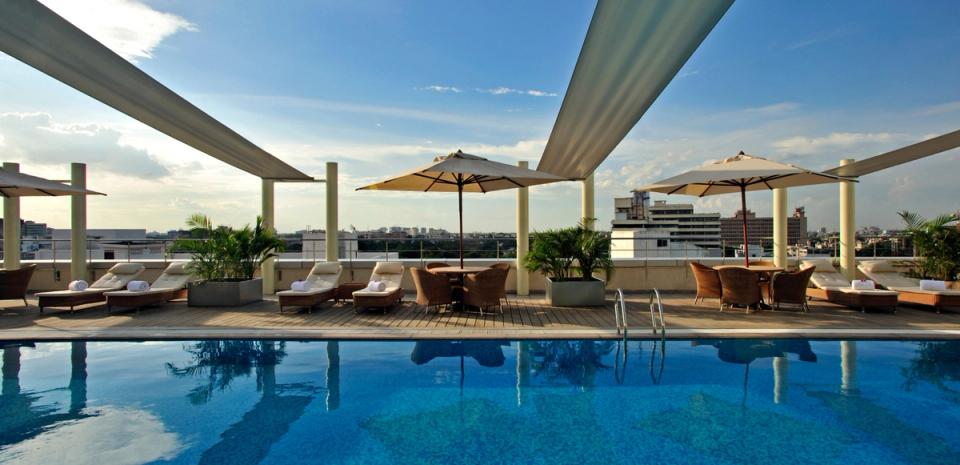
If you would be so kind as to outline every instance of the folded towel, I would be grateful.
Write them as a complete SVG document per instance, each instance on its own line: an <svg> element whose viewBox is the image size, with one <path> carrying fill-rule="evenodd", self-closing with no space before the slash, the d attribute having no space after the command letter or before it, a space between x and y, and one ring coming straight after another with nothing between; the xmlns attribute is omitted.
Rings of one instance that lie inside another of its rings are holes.
<svg viewBox="0 0 960 465"><path fill-rule="evenodd" d="M870 280L852 280L851 283L851 288L857 290L871 290L876 288L874 281Z"/></svg>
<svg viewBox="0 0 960 465"><path fill-rule="evenodd" d="M303 292L308 290L308 284L304 281L294 281L291 285L291 290L294 291L299 292Z"/></svg>
<svg viewBox="0 0 960 465"><path fill-rule="evenodd" d="M88 289L89 285L86 281L82 280L73 280L68 285L68 290L73 291L82 291Z"/></svg>
<svg viewBox="0 0 960 465"><path fill-rule="evenodd" d="M131 281L127 284L127 290L134 292L143 292L149 290L150 286L146 281L139 281L135 280Z"/></svg>
<svg viewBox="0 0 960 465"><path fill-rule="evenodd" d="M380 292L385 291L386 287L386 283L379 281L370 281L367 287L367 291Z"/></svg>
<svg viewBox="0 0 960 465"><path fill-rule="evenodd" d="M942 291L947 289L946 282L937 280L920 280L919 285L922 290Z"/></svg>

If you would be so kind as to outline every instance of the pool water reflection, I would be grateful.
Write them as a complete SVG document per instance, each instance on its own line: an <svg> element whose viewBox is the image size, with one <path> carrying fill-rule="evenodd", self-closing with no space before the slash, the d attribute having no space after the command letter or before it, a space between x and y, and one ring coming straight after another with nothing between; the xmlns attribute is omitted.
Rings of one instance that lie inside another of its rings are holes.
<svg viewBox="0 0 960 465"><path fill-rule="evenodd" d="M323 463L361 464L422 463L621 463L786 464L791 463L954 464L960 445L960 342L748 340L642 341L500 341L322 342L229 340L186 342L87 342L19 344L3 346L3 383L0 395L0 463L192 464Z"/></svg>

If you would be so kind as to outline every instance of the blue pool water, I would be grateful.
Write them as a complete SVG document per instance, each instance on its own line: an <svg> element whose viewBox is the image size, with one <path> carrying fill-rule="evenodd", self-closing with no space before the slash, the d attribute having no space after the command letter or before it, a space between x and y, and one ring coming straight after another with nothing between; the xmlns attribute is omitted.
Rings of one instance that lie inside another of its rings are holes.
<svg viewBox="0 0 960 465"><path fill-rule="evenodd" d="M660 343L632 341L625 348L616 342L566 341L299 342L295 341L114 342L39 343L3 347L3 384L0 399L0 462L15 464L139 464L143 463L224 464L457 464L675 463L690 464L957 464L960 458L960 342L881 342L700 340Z"/></svg>

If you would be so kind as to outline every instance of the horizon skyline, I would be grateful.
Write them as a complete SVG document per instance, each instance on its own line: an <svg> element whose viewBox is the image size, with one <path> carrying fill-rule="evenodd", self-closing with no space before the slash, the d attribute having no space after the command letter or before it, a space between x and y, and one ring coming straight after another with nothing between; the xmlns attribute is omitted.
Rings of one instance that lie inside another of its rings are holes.
<svg viewBox="0 0 960 465"><path fill-rule="evenodd" d="M535 166L556 116L594 7L591 3L466 4L353 2L271 7L256 3L230 5L176 1L98 0L84 3L44 0L46 4L157 79L260 146L308 174L322 175L324 161L340 162L340 223L369 230L375 219L395 224L412 217L448 230L456 229L456 197L415 193L353 192L354 188L458 149L510 163L525 159ZM742 151L815 169L833 168L843 157L864 158L960 127L960 91L950 77L960 75L960 58L948 51L960 38L949 19L960 14L960 4L931 1L921 12L896 2L871 2L871 17L858 16L859 4L736 3L635 128L596 172L598 223L610 225L613 199L636 187ZM89 199L89 228L146 226L149 231L180 223L192 212L206 213L218 224L250 224L259 212L260 180L231 168L114 111L6 55L0 56L0 147L7 161L19 161L24 172L62 180L71 160L88 163L89 187L111 195ZM893 230L899 223L896 211L907 209L929 216L957 211L958 188L952 179L960 151L956 150L863 178L858 186L857 222ZM579 183L567 183L530 188L531 230L571 225L579 219ZM323 224L323 188L319 185L277 184L277 230ZM465 231L514 230L514 193L504 192L464 197ZM811 223L838 228L837 186L791 188L789 205L806 205ZM68 203L62 199L24 199L23 214L62 227L68 223ZM708 198L654 195L671 203L687 203L729 216L740 206L734 195ZM762 216L770 215L770 193L750 193L747 205ZM494 28L503 33L484 41L474 41L475 35ZM464 15L471 17L466 34L453 33Z"/></svg>

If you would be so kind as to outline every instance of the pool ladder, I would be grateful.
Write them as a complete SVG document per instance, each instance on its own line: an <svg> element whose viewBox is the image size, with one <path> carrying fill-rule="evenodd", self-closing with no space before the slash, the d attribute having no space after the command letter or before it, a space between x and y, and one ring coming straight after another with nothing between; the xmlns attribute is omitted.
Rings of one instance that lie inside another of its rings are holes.
<svg viewBox="0 0 960 465"><path fill-rule="evenodd" d="M658 289L653 289L650 293L649 308L650 310L652 330L654 335L660 334L664 339L666 328L662 303ZM626 340L628 329L626 314L627 307L625 301L623 289L618 288L616 292L616 298L614 304L614 311L617 330L617 334L623 336Z"/></svg>

